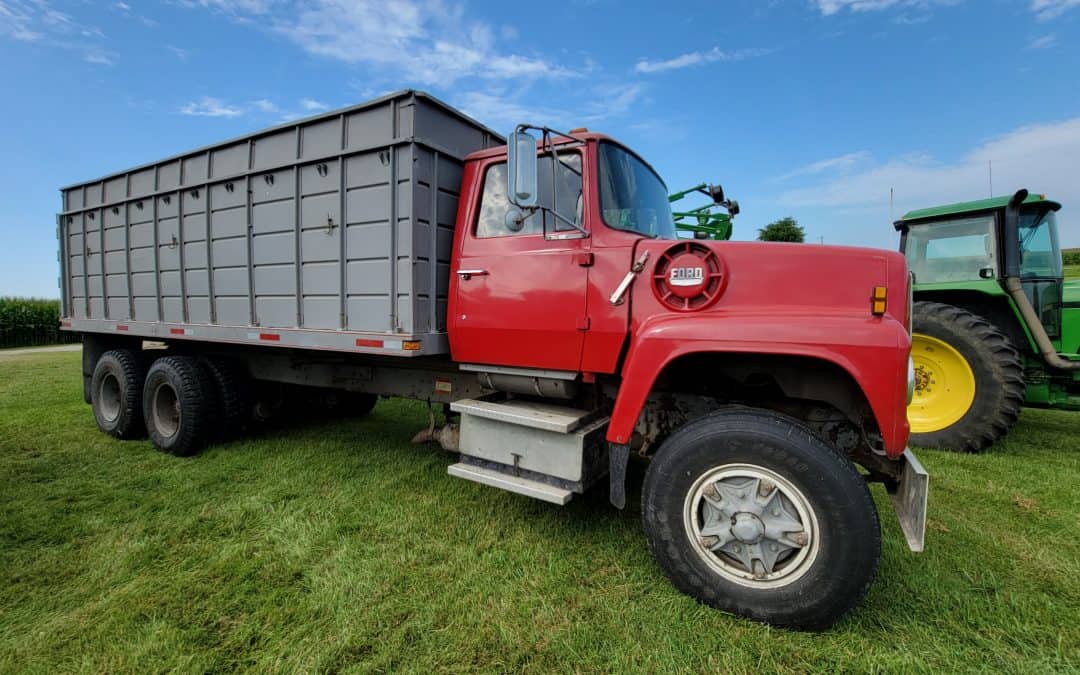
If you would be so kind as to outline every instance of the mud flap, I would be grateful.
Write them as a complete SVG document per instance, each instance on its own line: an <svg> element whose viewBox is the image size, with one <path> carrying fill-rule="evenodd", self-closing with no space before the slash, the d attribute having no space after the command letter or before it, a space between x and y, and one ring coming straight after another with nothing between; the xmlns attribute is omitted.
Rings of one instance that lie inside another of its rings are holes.
<svg viewBox="0 0 1080 675"><path fill-rule="evenodd" d="M887 483L886 487L909 547L912 552L923 552L924 545L929 475L910 449L906 449L900 459L903 464L899 481Z"/></svg>
<svg viewBox="0 0 1080 675"><path fill-rule="evenodd" d="M625 481L630 449L628 445L616 444L609 444L609 499L612 505L621 510L625 508L626 499L625 488Z"/></svg>

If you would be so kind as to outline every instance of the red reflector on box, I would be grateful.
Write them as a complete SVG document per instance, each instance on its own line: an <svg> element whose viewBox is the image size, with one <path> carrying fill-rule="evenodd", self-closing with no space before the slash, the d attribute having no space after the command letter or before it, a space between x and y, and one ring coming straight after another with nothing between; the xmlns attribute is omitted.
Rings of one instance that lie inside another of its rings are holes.
<svg viewBox="0 0 1080 675"><path fill-rule="evenodd" d="M182 328L170 328L170 334L177 335L181 335L185 334L185 330Z"/></svg>
<svg viewBox="0 0 1080 675"><path fill-rule="evenodd" d="M129 329L130 328L126 325L119 324L116 326L116 330L121 331L128 331Z"/></svg>
<svg viewBox="0 0 1080 675"><path fill-rule="evenodd" d="M368 339L358 338L355 342L358 347L380 348L384 348L384 343L382 340Z"/></svg>
<svg viewBox="0 0 1080 675"><path fill-rule="evenodd" d="M264 333L259 333L259 340L270 341L280 341L280 334Z"/></svg>

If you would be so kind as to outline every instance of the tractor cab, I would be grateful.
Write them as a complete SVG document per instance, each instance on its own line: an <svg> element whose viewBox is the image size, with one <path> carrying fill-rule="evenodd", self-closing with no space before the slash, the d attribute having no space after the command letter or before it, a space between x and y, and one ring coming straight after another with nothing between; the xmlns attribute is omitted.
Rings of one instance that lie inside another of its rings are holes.
<svg viewBox="0 0 1080 675"><path fill-rule="evenodd" d="M1062 205L1039 195L1029 195L1021 205L1016 233L1010 236L1005 232L1005 211L1009 198L1003 197L912 211L894 224L901 233L901 251L905 254L918 290L965 290L982 291L988 286L1002 287L1010 261L1017 266L1023 288L1049 337L1057 341L1062 337L1063 269L1056 214Z"/></svg>
<svg viewBox="0 0 1080 675"><path fill-rule="evenodd" d="M917 372L916 392L909 413L915 444L953 446L957 449L981 450L1002 435L1014 423L1020 401L1035 405L1074 407L1080 404L1077 394L1080 366L1080 285L1065 282L1056 216L1062 204L1023 190L1013 195L910 211L893 224L901 234L900 247L912 273L916 305L913 356ZM991 424L978 421L989 417Z"/></svg>

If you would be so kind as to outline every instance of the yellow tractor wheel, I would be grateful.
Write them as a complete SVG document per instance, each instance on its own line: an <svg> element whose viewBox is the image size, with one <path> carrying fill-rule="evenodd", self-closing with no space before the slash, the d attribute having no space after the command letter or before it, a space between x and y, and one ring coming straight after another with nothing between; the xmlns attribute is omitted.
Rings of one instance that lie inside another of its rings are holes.
<svg viewBox="0 0 1080 675"><path fill-rule="evenodd" d="M970 365L960 352L942 340L927 335L915 333L912 339L912 355L915 371L915 386L913 398L908 407L908 419L913 433L925 433L943 430L961 420L971 407L975 399L975 377Z"/></svg>
<svg viewBox="0 0 1080 675"><path fill-rule="evenodd" d="M915 370L915 389L908 411L912 445L975 452L984 450L1008 432L1018 418L1025 391L1022 360L1005 333L986 319L963 308L942 303L921 301L914 304L912 360Z"/></svg>

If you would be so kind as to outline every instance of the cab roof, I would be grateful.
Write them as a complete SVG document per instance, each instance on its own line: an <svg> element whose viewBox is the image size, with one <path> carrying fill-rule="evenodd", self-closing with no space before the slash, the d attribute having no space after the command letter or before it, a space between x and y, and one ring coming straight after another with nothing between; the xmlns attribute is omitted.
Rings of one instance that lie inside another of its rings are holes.
<svg viewBox="0 0 1080 675"><path fill-rule="evenodd" d="M606 134L585 130L583 131L573 130L569 132L574 138L558 135L554 135L551 142L556 146L583 141L610 142L627 151L643 163L660 181L667 191L667 183L655 167L633 149L616 139ZM492 157L500 157L505 158L507 154L507 145L501 145L475 151L465 157L465 162L486 159ZM542 141L538 141L537 146L538 150L542 150L543 146Z"/></svg>
<svg viewBox="0 0 1080 675"><path fill-rule="evenodd" d="M931 219L954 215L999 209L1006 207L1012 195L1008 195L979 200L956 203L914 210L904 214L900 220L895 223L897 229L901 229L903 225L912 221ZM1056 211L1062 207L1060 203L1046 199L1045 195L1032 193L1023 201L1024 205L1044 203L1051 209Z"/></svg>

